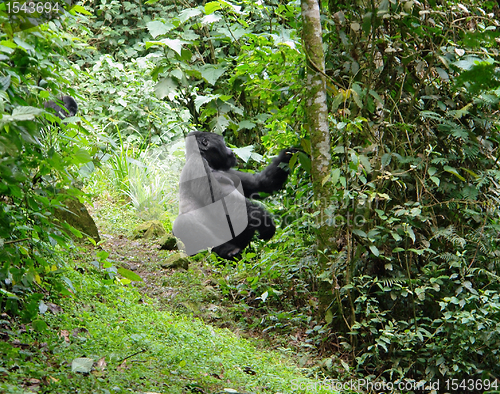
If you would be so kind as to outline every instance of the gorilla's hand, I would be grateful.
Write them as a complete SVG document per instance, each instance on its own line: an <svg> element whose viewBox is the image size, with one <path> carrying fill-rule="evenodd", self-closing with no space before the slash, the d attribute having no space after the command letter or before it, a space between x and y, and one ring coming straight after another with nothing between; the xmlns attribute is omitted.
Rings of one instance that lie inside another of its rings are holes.
<svg viewBox="0 0 500 394"><path fill-rule="evenodd" d="M296 148L289 148L281 150L277 157L277 161L281 163L288 163L295 153L300 152L301 152L301 150Z"/></svg>

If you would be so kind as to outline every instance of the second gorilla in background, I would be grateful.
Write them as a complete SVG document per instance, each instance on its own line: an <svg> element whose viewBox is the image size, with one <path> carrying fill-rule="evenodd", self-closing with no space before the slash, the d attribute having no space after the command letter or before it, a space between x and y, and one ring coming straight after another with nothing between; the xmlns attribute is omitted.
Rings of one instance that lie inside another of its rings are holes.
<svg viewBox="0 0 500 394"><path fill-rule="evenodd" d="M275 226L271 216L264 208L248 199L260 192L272 193L282 188L288 177L288 162L296 149L282 150L276 158L260 173L252 174L230 169L237 164L235 155L225 144L222 136L206 132L191 132L186 139L186 163L182 171L180 181L179 214L174 223L173 228L174 235L181 239L188 254L192 255L210 247L222 258L234 260L251 241L257 231L260 239L268 240L275 234Z"/></svg>
<svg viewBox="0 0 500 394"><path fill-rule="evenodd" d="M45 103L45 108L54 110L55 115L62 119L69 117L75 116L78 110L78 105L76 101L73 97L69 96L62 96L60 100L57 101L57 103L53 101L49 101Z"/></svg>

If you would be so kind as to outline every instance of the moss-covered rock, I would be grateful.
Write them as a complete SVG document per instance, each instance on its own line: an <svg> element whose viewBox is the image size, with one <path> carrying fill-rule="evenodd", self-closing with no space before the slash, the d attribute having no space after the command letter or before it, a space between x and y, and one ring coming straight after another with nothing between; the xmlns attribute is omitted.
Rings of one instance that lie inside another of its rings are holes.
<svg viewBox="0 0 500 394"><path fill-rule="evenodd" d="M173 250L177 249L177 238L171 234L167 234L161 238L159 242L160 246L160 250Z"/></svg>
<svg viewBox="0 0 500 394"><path fill-rule="evenodd" d="M100 240L99 232L93 219L90 215L84 204L77 199L69 198L63 202L67 209L56 209L54 213L55 218L70 225L82 233L92 238L98 243ZM78 239L73 234L67 231L74 239Z"/></svg>
<svg viewBox="0 0 500 394"><path fill-rule="evenodd" d="M166 268L177 269L181 268L187 270L189 267L189 260L186 254L182 253L175 253L167 258L161 265L162 268Z"/></svg>
<svg viewBox="0 0 500 394"><path fill-rule="evenodd" d="M143 238L149 239L152 238L158 238L164 236L166 232L161 222L157 220L154 220L146 222L140 224L135 228L133 233L134 235L134 239Z"/></svg>

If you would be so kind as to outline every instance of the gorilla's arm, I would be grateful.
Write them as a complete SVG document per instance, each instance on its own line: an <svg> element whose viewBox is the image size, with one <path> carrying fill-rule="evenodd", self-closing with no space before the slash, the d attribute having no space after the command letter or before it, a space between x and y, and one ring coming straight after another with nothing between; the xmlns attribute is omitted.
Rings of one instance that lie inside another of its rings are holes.
<svg viewBox="0 0 500 394"><path fill-rule="evenodd" d="M289 173L287 167L288 164L292 156L298 150L294 149L284 149L279 154L264 170L259 173L254 174L242 172L232 169L226 172L241 179L245 197L255 197L255 194L259 192L272 193L281 189L286 181Z"/></svg>

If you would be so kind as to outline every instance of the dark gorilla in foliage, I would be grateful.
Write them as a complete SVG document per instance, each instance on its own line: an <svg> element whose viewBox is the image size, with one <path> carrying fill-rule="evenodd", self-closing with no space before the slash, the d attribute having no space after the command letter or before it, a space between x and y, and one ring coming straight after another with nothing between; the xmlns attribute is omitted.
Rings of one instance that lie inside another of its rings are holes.
<svg viewBox="0 0 500 394"><path fill-rule="evenodd" d="M55 115L62 119L69 117L75 116L78 110L78 105L74 98L70 96L62 96L60 100L57 101L57 103L53 101L49 101L45 103L45 109L52 109L55 111Z"/></svg>
<svg viewBox="0 0 500 394"><path fill-rule="evenodd" d="M206 132L191 132L186 139L186 162L181 174L180 181L179 215L173 224L173 232L183 242L187 254L192 255L213 246L213 251L223 258L233 260L251 241L257 231L260 239L269 240L275 234L275 226L271 216L265 209L248 199L260 192L272 193L282 188L288 177L288 169L286 165L296 149L282 150L279 154L262 172L255 174L245 173L230 168L236 165L235 155L225 144L222 136Z"/></svg>

